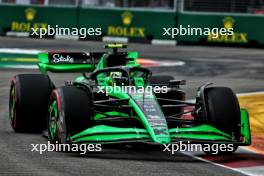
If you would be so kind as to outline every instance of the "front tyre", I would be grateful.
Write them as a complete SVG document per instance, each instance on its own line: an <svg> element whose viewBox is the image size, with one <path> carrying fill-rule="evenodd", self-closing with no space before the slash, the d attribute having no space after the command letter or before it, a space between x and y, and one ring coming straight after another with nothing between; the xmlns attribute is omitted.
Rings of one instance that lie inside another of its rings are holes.
<svg viewBox="0 0 264 176"><path fill-rule="evenodd" d="M92 105L92 97L90 96L89 89L82 89L78 87L69 86L65 86L54 90L51 96L50 101L48 113L48 135L51 142L55 144L56 142L64 144L71 142L69 137L74 135L86 129L92 125L92 118L93 112Z"/></svg>
<svg viewBox="0 0 264 176"><path fill-rule="evenodd" d="M207 113L207 123L227 134L231 136L233 140L234 139L239 140L240 136L240 120L241 122L240 107L237 98L233 91L229 88L225 87L208 87L210 88L206 88L204 94L205 98L205 102ZM238 147L238 146L234 144L232 148L231 148L227 151L219 151L218 155L219 154L230 154L236 151ZM214 154L212 150L211 151L209 150L210 151L205 151L205 153L210 154ZM223 145L221 144L212 144L212 146L215 145Z"/></svg>
<svg viewBox="0 0 264 176"><path fill-rule="evenodd" d="M228 134L232 136L236 139L239 139L240 135L240 122L241 120L240 107L236 96L230 88L224 87L211 87L205 89L205 101L207 112L207 123Z"/></svg>

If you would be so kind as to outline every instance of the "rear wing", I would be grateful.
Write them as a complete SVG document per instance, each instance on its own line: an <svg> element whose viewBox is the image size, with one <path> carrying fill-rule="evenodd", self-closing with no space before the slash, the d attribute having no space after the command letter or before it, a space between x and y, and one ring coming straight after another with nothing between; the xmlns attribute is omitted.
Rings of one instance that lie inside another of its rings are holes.
<svg viewBox="0 0 264 176"><path fill-rule="evenodd" d="M55 72L92 72L96 67L102 57L105 53L106 52L92 52L88 53L82 52L84 53L78 52L50 52L46 53L39 53L38 56L40 63L38 64L39 68L42 73L47 73L48 71Z"/></svg>

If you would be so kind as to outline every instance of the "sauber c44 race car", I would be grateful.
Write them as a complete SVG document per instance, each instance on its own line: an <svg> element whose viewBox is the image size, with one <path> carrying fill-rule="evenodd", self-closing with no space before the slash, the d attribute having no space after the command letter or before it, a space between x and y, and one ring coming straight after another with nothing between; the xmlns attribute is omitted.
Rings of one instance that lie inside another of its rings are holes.
<svg viewBox="0 0 264 176"><path fill-rule="evenodd" d="M189 141L194 143L231 144L235 145L233 153L238 146L250 145L251 141L248 112L244 109L240 109L237 97L229 87L215 87L209 84L198 87L196 101L185 101L185 92L181 89L181 85L185 84L185 80L174 80L172 76L166 76L162 75L152 76L151 71L137 63L138 53L119 51L126 45L116 44L108 44L105 48L110 48L111 52L70 53L66 52L39 53L40 64L38 64L41 74L22 74L15 76L11 83L9 107L11 125L15 132L41 132L47 129L50 142L89 144L113 144L118 143L127 144L132 143L169 144L181 141ZM82 72L74 81L67 81L63 87L56 87L49 77L47 72ZM109 91L119 87L132 87L134 91ZM138 91L143 88L152 87L160 89L161 91ZM163 91L164 85L167 91Z"/></svg>

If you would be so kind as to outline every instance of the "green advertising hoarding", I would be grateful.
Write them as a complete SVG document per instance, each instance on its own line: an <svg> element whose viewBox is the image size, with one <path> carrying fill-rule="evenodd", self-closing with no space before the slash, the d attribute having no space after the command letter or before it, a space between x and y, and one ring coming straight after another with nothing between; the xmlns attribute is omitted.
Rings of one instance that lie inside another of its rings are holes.
<svg viewBox="0 0 264 176"><path fill-rule="evenodd" d="M46 28L48 24L53 27L57 26L60 27L84 27L88 28L93 27L97 28L101 26L103 35L110 36L141 38L151 39L155 38L164 40L162 28L165 27L170 27L174 25L174 12L141 11L137 10L118 10L85 8L75 7L56 7L34 6L24 6L4 5L0 5L0 14L1 18L0 23L0 33L3 34L8 31L23 32L30 32L31 27L38 28Z"/></svg>
<svg viewBox="0 0 264 176"><path fill-rule="evenodd" d="M52 26L58 25L60 27L75 27L77 24L77 9L72 7L53 7L31 6L24 6L18 5L20 6L8 5L0 5L0 18L1 16L0 25L0 31L2 34L7 31L24 32L31 32L31 27L38 28L47 28L48 24Z"/></svg>
<svg viewBox="0 0 264 176"><path fill-rule="evenodd" d="M101 27L104 35L108 36L129 37L133 38L162 39L170 39L163 36L163 27L171 27L175 24L174 20L175 14L174 12L165 12L136 10L122 9L103 9L81 8L79 15L79 27Z"/></svg>
<svg viewBox="0 0 264 176"><path fill-rule="evenodd" d="M52 27L66 27L71 28L75 27L79 28L83 27L88 28L101 28L103 36L110 36L125 37L137 39L145 39L149 40L154 39L174 40L197 43L199 42L216 43L228 44L232 43L239 44L264 44L264 36L262 30L264 27L264 15L246 15L241 14L237 15L231 14L197 13L177 13L172 10L170 11L163 11L140 9L142 10L126 8L128 9L115 8L111 9L103 8L62 7L15 5L0 5L0 34L4 36L7 31L24 32L30 32L31 27L38 28L46 28L48 24ZM178 36L174 39L167 35L163 35L164 31L163 28L168 28L179 27L180 24L184 27L190 26L196 28L233 28L235 33L231 36L223 36L219 35L216 39L209 35L209 36L190 35Z"/></svg>
<svg viewBox="0 0 264 176"><path fill-rule="evenodd" d="M263 33L264 23L264 16L258 15L252 16L254 15L247 15L217 14L200 14L202 13L193 14L183 13L178 15L178 24L181 24L182 26L186 26L190 25L191 27L198 28L224 28L228 29L229 28L233 28L234 34L229 36L227 35L218 35L218 37L214 38L211 35L207 36L178 36L177 39L178 41L193 42L202 42L200 41L211 43L223 43L230 44L234 43L239 44L256 44L256 42L259 44L264 44L264 37Z"/></svg>

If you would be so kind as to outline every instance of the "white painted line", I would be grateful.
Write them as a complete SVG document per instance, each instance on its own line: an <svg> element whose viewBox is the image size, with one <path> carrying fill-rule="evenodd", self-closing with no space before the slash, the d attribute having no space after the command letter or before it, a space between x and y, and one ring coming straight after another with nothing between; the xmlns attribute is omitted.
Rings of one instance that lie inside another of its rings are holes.
<svg viewBox="0 0 264 176"><path fill-rule="evenodd" d="M128 43L128 38L122 37L112 37L106 36L102 38L102 41L107 42L117 42L124 43Z"/></svg>
<svg viewBox="0 0 264 176"><path fill-rule="evenodd" d="M0 53L4 53L9 54L9 53L12 54L30 54L35 55L41 52L44 52L40 50L31 49L27 49L13 48L0 48Z"/></svg>
<svg viewBox="0 0 264 176"><path fill-rule="evenodd" d="M171 45L175 46L177 43L177 41L175 40L161 40L153 39L151 42L151 44L156 45Z"/></svg>
<svg viewBox="0 0 264 176"><path fill-rule="evenodd" d="M152 67L158 67L162 66L166 67L175 66L182 66L186 64L185 62L177 60L176 61L166 60L156 61L158 60L153 60L149 59L139 58L138 60L138 64L139 63L144 66L149 67L147 66Z"/></svg>
<svg viewBox="0 0 264 176"><path fill-rule="evenodd" d="M55 35L54 37L55 39L59 39L72 40L79 40L79 36L73 35Z"/></svg>
<svg viewBox="0 0 264 176"><path fill-rule="evenodd" d="M255 167L250 167L240 168L239 170L243 171L245 173L249 173L255 176L263 176L264 174L264 166L253 166Z"/></svg>
<svg viewBox="0 0 264 176"><path fill-rule="evenodd" d="M160 66L164 66L168 67L173 66L181 66L185 65L185 62L181 61L156 61L159 65Z"/></svg>
<svg viewBox="0 0 264 176"><path fill-rule="evenodd" d="M2 65L4 66L0 66L1 69L1 67L6 68L12 68L27 69L38 69L38 66L36 65Z"/></svg>
<svg viewBox="0 0 264 176"><path fill-rule="evenodd" d="M29 32L18 32L8 31L7 33L6 31L6 36L10 36L23 37L29 37Z"/></svg>
<svg viewBox="0 0 264 176"><path fill-rule="evenodd" d="M237 96L248 96L253 95L264 94L264 91L260 91L258 92L254 92L242 93L238 93Z"/></svg>

